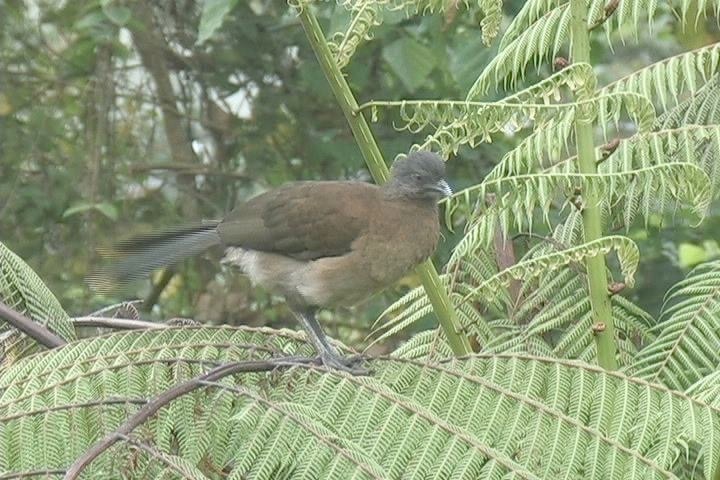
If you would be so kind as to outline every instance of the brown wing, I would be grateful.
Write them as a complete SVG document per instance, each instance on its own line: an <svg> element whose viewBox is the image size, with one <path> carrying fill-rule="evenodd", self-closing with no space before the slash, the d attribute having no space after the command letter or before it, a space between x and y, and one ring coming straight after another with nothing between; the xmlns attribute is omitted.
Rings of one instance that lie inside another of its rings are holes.
<svg viewBox="0 0 720 480"><path fill-rule="evenodd" d="M303 260L342 255L350 251L352 243L367 229L370 217L380 200L381 192L377 186L359 182L300 182L286 185L259 195L236 207L218 226L218 231L223 242L228 245L281 254Z"/></svg>

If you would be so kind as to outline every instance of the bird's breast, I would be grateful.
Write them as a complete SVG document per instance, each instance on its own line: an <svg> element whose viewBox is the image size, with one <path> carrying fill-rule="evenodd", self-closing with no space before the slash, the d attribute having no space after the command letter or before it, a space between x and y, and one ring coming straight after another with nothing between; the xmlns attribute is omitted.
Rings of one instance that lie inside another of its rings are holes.
<svg viewBox="0 0 720 480"><path fill-rule="evenodd" d="M373 228L373 234L368 240L365 253L367 257L371 276L382 284L387 285L396 281L433 254L439 242L440 232L437 206L409 204L387 210L387 215L382 216L380 224Z"/></svg>

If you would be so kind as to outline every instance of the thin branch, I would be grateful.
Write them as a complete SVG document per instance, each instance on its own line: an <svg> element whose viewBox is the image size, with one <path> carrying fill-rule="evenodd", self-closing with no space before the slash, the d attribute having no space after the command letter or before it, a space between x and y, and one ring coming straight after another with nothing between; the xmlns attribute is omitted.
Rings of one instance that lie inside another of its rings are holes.
<svg viewBox="0 0 720 480"><path fill-rule="evenodd" d="M115 405L130 405L128 404L142 405L146 404L147 400L143 398L111 398L108 399L85 402L44 408L36 410L22 411L18 413L2 417L0 417L0 421L4 423L13 420L34 415L46 414L52 412L63 411L84 408L88 408L100 406Z"/></svg>
<svg viewBox="0 0 720 480"><path fill-rule="evenodd" d="M250 176L240 173L209 169L201 165L166 163L158 163L156 164L140 164L130 166L129 171L134 174L160 170L165 171L172 171L179 175L193 175L218 176L240 180L249 181L254 180Z"/></svg>
<svg viewBox="0 0 720 480"><path fill-rule="evenodd" d="M11 325L24 333L37 342L48 348L56 348L67 344L66 340L51 331L45 326L31 319L11 308L4 303L0 301L0 318L4 319Z"/></svg>
<svg viewBox="0 0 720 480"><path fill-rule="evenodd" d="M49 470L37 470L21 472L0 475L0 480L20 479L34 477L42 476L46 479L48 475L61 475L65 473L65 470L54 469Z"/></svg>
<svg viewBox="0 0 720 480"><path fill-rule="evenodd" d="M136 311L136 304L142 304L143 300L141 299L135 299L137 300L125 301L104 307L91 313L86 316L89 317L97 317L112 311L115 314L122 309L128 310L131 308Z"/></svg>
<svg viewBox="0 0 720 480"><path fill-rule="evenodd" d="M151 322L139 320L107 317L95 316L85 316L71 319L71 322L77 327L95 327L117 329L127 330L140 329L155 329L168 328L169 325L162 323Z"/></svg>
<svg viewBox="0 0 720 480"><path fill-rule="evenodd" d="M176 385L150 400L116 429L94 444L79 457L70 467L63 478L69 480L77 479L82 472L91 462L117 442L124 439L136 428L141 425L160 410L174 400L199 388L204 387L206 382L213 382L233 374L253 372L264 372L273 370L279 367L287 367L312 363L317 360L313 358L285 357L272 359L236 362L221 365L187 381Z"/></svg>

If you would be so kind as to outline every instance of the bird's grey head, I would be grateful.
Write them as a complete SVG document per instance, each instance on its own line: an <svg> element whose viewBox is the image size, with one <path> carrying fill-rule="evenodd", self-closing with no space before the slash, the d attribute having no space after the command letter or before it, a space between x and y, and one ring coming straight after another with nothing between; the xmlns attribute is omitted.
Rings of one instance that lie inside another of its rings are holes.
<svg viewBox="0 0 720 480"><path fill-rule="evenodd" d="M392 167L390 180L386 185L386 190L390 195L436 202L442 198L453 194L445 178L445 163L436 153L424 151L417 151L395 161Z"/></svg>

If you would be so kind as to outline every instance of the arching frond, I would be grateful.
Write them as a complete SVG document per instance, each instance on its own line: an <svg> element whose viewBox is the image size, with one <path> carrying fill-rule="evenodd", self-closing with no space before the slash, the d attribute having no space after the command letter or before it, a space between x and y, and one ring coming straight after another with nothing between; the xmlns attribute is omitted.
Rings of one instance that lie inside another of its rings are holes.
<svg viewBox="0 0 720 480"><path fill-rule="evenodd" d="M611 14L610 21L602 23L608 34L613 28L618 28L623 25L632 25L634 31L638 31L643 20L651 20L656 11L657 5L657 0L643 0L623 1L612 4L604 0L589 0L589 18L596 20L589 22L589 26L604 20ZM568 0L528 0L517 14L501 39L500 50L504 49L524 31L541 18L543 14L551 9L561 5L567 8ZM683 11L687 11L688 5L683 5ZM612 10L607 9L613 5Z"/></svg>
<svg viewBox="0 0 720 480"><path fill-rule="evenodd" d="M631 287L634 283L634 275L639 262L639 252L634 242L627 237L619 236L609 236L563 250L550 253L519 262L511 267L498 273L466 294L464 299L478 298L492 302L499 288L507 288L514 279L525 282L549 272L556 270L571 263L580 262L586 258L601 255L606 255L612 250L616 251L625 283Z"/></svg>
<svg viewBox="0 0 720 480"><path fill-rule="evenodd" d="M634 92L658 101L663 111L675 106L683 98L683 94L688 93L693 94L717 72L720 64L720 43L716 43L665 59L647 66L600 89L598 94L605 94L613 92Z"/></svg>
<svg viewBox="0 0 720 480"><path fill-rule="evenodd" d="M569 91L578 93L579 96L585 98L595 91L596 85L596 77L590 64L584 63L575 63L543 80L533 85L500 100L498 103L550 103L560 101L563 87L566 87Z"/></svg>
<svg viewBox="0 0 720 480"><path fill-rule="evenodd" d="M720 411L662 387L581 363L526 356L478 356L434 364L398 358L373 359L371 378L324 372L311 365L268 373L237 374L178 398L137 429L129 438L95 460L86 472L87 478L114 478L139 462L147 479L171 468L174 476L199 473L209 478L428 478L502 478L535 479L554 477L599 479L673 478L672 469L679 449L690 440L702 445L699 451L707 478L720 455ZM268 355L246 347L251 343L293 353L305 349L285 332L206 327L123 333L81 341L21 362L0 378L3 388L0 405L0 467L6 475L46 469L63 469L91 443L111 431L142 404L148 393L157 393L217 363Z"/></svg>
<svg viewBox="0 0 720 480"><path fill-rule="evenodd" d="M709 179L713 197L717 195L720 178L720 160L717 154L720 149L720 126L687 125L680 128L636 135L627 140L621 141L614 153L600 166L600 171L609 173L614 172L628 171L635 168L661 164L665 162L680 162L696 164L705 172ZM625 225L630 225L628 220Z"/></svg>
<svg viewBox="0 0 720 480"><path fill-rule="evenodd" d="M484 96L492 86L499 85L505 83L512 86L524 76L528 64L534 63L536 68L544 61L557 56L568 35L570 16L569 9L564 5L551 10L525 29L511 42L503 47L481 73L469 91L466 98L469 101L475 101Z"/></svg>
<svg viewBox="0 0 720 480"><path fill-rule="evenodd" d="M76 338L74 329L67 314L52 293L32 269L21 259L0 242L0 300L11 308L44 325L65 339L72 340ZM0 322L0 343L1 347L0 362L6 364L11 363L31 349L34 343L24 335L12 328L6 322Z"/></svg>
<svg viewBox="0 0 720 480"><path fill-rule="evenodd" d="M550 168L568 153L570 149L569 145L574 128L574 111L567 111L534 131L524 139L514 148L505 154L497 165L486 175L486 180L492 180L522 174L526 174Z"/></svg>
<svg viewBox="0 0 720 480"><path fill-rule="evenodd" d="M661 382L674 389L683 390L717 369L717 355L720 342L720 261L713 261L700 265L691 271L686 278L678 283L669 290L657 328L658 334L657 339L641 351L636 360L628 370L634 375L655 382Z"/></svg>
<svg viewBox="0 0 720 480"><path fill-rule="evenodd" d="M591 92L595 90L596 78L589 64L578 63L570 66L542 81L501 100L497 103L517 104L515 103L547 104L559 101L562 97L564 89L576 93L582 98L588 98ZM523 143L525 147L518 147L512 152L530 149L536 152L553 147L549 146L566 143L569 133L564 136L562 132L571 130L575 113L574 108L551 118L538 128ZM435 133L429 136L419 148L424 149L429 149L436 145L443 145L436 139L452 137L453 133L453 125L438 127Z"/></svg>
<svg viewBox="0 0 720 480"><path fill-rule="evenodd" d="M626 111L641 132L649 131L656 119L653 106L647 98L633 93L620 93L595 97L589 100L571 103L549 104L515 104L507 102L496 102L492 103L453 101L423 101L369 102L361 106L360 110L371 109L372 119L377 121L377 113L379 108L398 108L405 128L415 133L429 127L436 129L436 133L429 137L425 143L425 147L431 146L439 149L445 155L456 152L460 145L467 144L473 146L478 143L491 141L491 135L499 131L517 131L532 122L535 129L543 129L547 123L554 124L560 119L566 124L571 124L579 113L584 121L597 123L605 130L608 124L619 124L622 112Z"/></svg>
<svg viewBox="0 0 720 480"><path fill-rule="evenodd" d="M592 336L589 299L586 286L572 270L563 267L580 263L587 257L607 254L612 250L616 250L624 279L624 283L631 286L639 260L639 253L634 242L626 237L614 236L563 249L556 249L528 256L509 268L498 272L495 262L483 251L477 258L472 253L449 264L449 270L454 273L443 276L443 282L452 289L452 300L465 330L473 334L484 347L497 352L516 351L529 352L525 350L510 349L508 342L533 342L546 333L580 323L587 334L582 351L573 351L572 359L588 348L591 355L587 360L595 359ZM416 288L391 305L376 321L376 325L382 322L382 326L374 333L382 332L375 341L380 342L407 328L431 312L430 303L422 288ZM493 307L499 311L515 311L513 320L526 326L503 341L505 327L498 330L477 309ZM618 299L619 327L630 336L639 333L644 336L645 328L634 320L638 312L626 312L624 300ZM521 291L522 302L518 308L508 290L515 280L528 288ZM567 353L568 345L561 342L557 354ZM571 288L555 288L558 284L569 283ZM634 347L629 345L622 351L634 352ZM553 347L545 343L547 351L552 351ZM417 344L412 348L422 351Z"/></svg>
<svg viewBox="0 0 720 480"><path fill-rule="evenodd" d="M704 171L695 165L682 162L670 162L618 172L591 174L567 173L552 173L521 175L491 180L462 190L449 199L447 207L452 214L453 209L461 207L467 210L469 205L491 193L496 195L498 207L502 210L502 215L508 216L519 231L531 229L535 212L539 210L547 220L555 201L565 203L575 195L587 196L589 191L601 198L609 193L618 196L609 200L611 204L622 202L622 208L645 214L658 211L663 212L669 204L688 209L701 219L706 215L711 199L710 181Z"/></svg>
<svg viewBox="0 0 720 480"><path fill-rule="evenodd" d="M467 100L477 100L486 94L491 87L504 83L513 86L524 74L531 61L537 68L541 62L547 62L556 56L568 39L568 28L570 16L568 1L554 0L532 0L525 3L520 12L516 15L500 41L498 54L480 75L468 93ZM613 30L620 30L622 26L632 25L631 31L638 32L642 22L646 21L650 24L657 10L658 0L640 0L613 2L602 0L590 0L588 8L588 28L602 23L608 38ZM649 70L668 68L686 67L693 63L691 59L680 60L674 57L636 73L618 83L626 83L627 87L635 86L645 89L656 88L662 96L661 102L672 96L675 89L667 85L667 81L675 81L680 78L673 74L664 77L658 74L651 85L648 79L655 76ZM694 22L711 10L717 13L720 9L717 3L704 0L696 6L689 0L672 5L684 22L691 7L698 15ZM690 74L687 81L693 83L694 75L691 69L683 73Z"/></svg>

